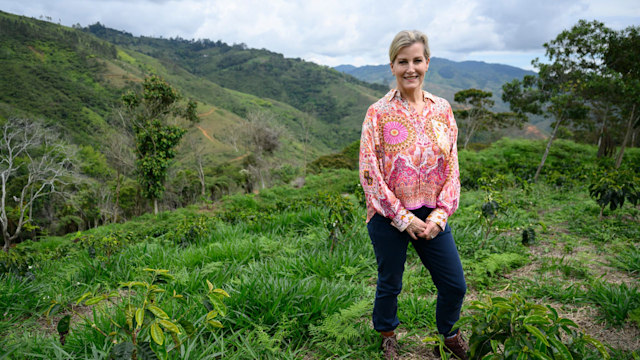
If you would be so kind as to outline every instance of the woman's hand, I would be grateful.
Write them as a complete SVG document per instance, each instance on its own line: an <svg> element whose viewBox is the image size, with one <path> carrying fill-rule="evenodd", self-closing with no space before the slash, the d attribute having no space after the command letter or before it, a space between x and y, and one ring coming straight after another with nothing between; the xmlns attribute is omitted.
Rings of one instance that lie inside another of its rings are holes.
<svg viewBox="0 0 640 360"><path fill-rule="evenodd" d="M431 240L439 234L442 230L439 225L432 221L428 220L427 220L425 224L425 230L422 232L418 234L418 236L426 239L427 240Z"/></svg>
<svg viewBox="0 0 640 360"><path fill-rule="evenodd" d="M417 240L417 236L421 236L419 235L427 230L427 224L417 217L414 217L414 218L405 231L410 235L412 239Z"/></svg>

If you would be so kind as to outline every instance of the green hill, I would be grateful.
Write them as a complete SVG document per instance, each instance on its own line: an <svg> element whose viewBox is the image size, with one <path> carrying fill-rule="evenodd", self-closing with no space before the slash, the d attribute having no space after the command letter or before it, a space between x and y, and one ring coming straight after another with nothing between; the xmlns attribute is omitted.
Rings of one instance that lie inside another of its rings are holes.
<svg viewBox="0 0 640 360"><path fill-rule="evenodd" d="M244 45L233 45L205 40L162 39L137 37L96 24L83 29L66 27L47 22L0 12L0 115L6 118L20 115L43 118L68 137L71 142L81 144L94 144L109 127L109 121L124 90L137 86L146 75L153 73L163 76L184 95L199 102L204 115L215 107L217 116L203 117L203 127L220 130L242 122L250 110L265 109L273 113L284 130L284 139L290 146L282 146L281 158L297 158L304 131L303 119L309 129L311 153L315 156L338 150L358 137L360 125L367 106L384 93L381 86L371 85L326 67L296 59L290 59L266 50L247 49ZM222 132L211 136L220 140L210 144L210 153L225 154L221 159L236 158Z"/></svg>
<svg viewBox="0 0 640 360"><path fill-rule="evenodd" d="M285 58L280 54L263 49L249 49L243 44L229 45L219 41L174 39L161 39L145 37L135 37L128 33L106 28L100 24L88 26L84 30L129 50L142 53L158 61L168 70L169 74L184 76L184 72L225 88L256 96L271 102L276 101L286 104L313 117L330 126L317 133L330 148L337 150L359 137L360 128L366 108L384 93L386 87L364 82L330 68L301 60ZM246 108L239 104L230 107L228 99L209 99L213 104L227 109L240 116L246 115ZM209 90L192 88L188 90L196 97L206 97Z"/></svg>

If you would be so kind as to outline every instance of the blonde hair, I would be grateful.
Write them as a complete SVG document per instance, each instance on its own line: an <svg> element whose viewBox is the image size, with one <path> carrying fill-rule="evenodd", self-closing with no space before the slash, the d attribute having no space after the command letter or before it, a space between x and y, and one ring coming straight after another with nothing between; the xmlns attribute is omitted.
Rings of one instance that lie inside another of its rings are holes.
<svg viewBox="0 0 640 360"><path fill-rule="evenodd" d="M430 53L427 36L423 33L417 30L403 30L396 35L391 43L389 50L389 54L390 62L392 63L396 60L397 55L402 48L409 46L417 42L423 43L424 47L424 55L426 60L430 59Z"/></svg>

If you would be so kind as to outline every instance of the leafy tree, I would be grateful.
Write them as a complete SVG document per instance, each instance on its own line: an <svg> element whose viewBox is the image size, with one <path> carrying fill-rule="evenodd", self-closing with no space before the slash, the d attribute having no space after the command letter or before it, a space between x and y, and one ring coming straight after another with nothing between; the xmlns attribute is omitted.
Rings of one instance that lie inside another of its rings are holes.
<svg viewBox="0 0 640 360"><path fill-rule="evenodd" d="M13 118L6 122L0 129L0 183L1 187L0 208L0 224L4 241L3 250L8 252L10 246L25 228L35 226L32 222L34 202L50 194L60 192L60 185L67 184L73 169L73 152L56 138L51 131L45 130L41 124L35 121Z"/></svg>
<svg viewBox="0 0 640 360"><path fill-rule="evenodd" d="M144 79L142 94L131 91L122 96L122 101L130 113L129 119L134 131L137 160L136 167L139 182L143 190L144 196L154 202L154 214L158 214L158 205L157 201L162 195L165 189L164 184L170 162L175 156L175 150L186 130L176 125L167 124L169 119L182 118L192 122L197 121L196 106L195 102L189 101L186 106L180 104L181 97L176 90L160 77L154 75Z"/></svg>
<svg viewBox="0 0 640 360"><path fill-rule="evenodd" d="M640 102L640 64L637 62L640 57L640 27L636 26L632 26L614 34L610 39L609 45L605 54L604 59L607 66L621 75L622 87L621 105L623 112L628 118L625 134L621 147L616 160L616 168L620 167L626 145L634 128L640 127L640 112L637 107Z"/></svg>
<svg viewBox="0 0 640 360"><path fill-rule="evenodd" d="M557 134L559 126L566 122L577 121L586 117L588 109L576 90L582 85L575 79L574 75L564 63L557 61L550 64L541 63L536 59L532 63L539 70L537 75L527 75L521 80L517 79L503 85L503 94L502 99L510 104L511 110L523 115L527 113L540 115L554 118L554 129L549 139L540 163L534 176L534 182L537 180L548 155L551 146ZM547 55L550 51L547 43Z"/></svg>
<svg viewBox="0 0 640 360"><path fill-rule="evenodd" d="M466 109L456 111L456 119L463 120L464 142L464 149L466 149L470 140L476 131L483 131L492 130L496 128L503 128L512 125L521 125L526 118L514 113L495 113L489 110L495 103L491 98L493 94L490 92L472 88L457 92L454 96L455 102L465 105Z"/></svg>

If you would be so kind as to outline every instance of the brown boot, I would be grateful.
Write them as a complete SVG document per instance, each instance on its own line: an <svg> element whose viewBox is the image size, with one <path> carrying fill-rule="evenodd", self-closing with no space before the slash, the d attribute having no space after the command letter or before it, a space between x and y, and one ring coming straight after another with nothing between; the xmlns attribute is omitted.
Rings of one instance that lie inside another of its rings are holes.
<svg viewBox="0 0 640 360"><path fill-rule="evenodd" d="M394 360L398 359L398 354L397 349L398 343L395 335L391 335L387 336L383 335L382 338L383 338L381 348L383 351L385 360Z"/></svg>
<svg viewBox="0 0 640 360"><path fill-rule="evenodd" d="M457 359L464 360L469 360L467 353L469 349L467 342L463 338L459 331L454 337L450 338L444 340L445 351L452 353ZM439 347L435 347L433 351L435 356L440 356Z"/></svg>

